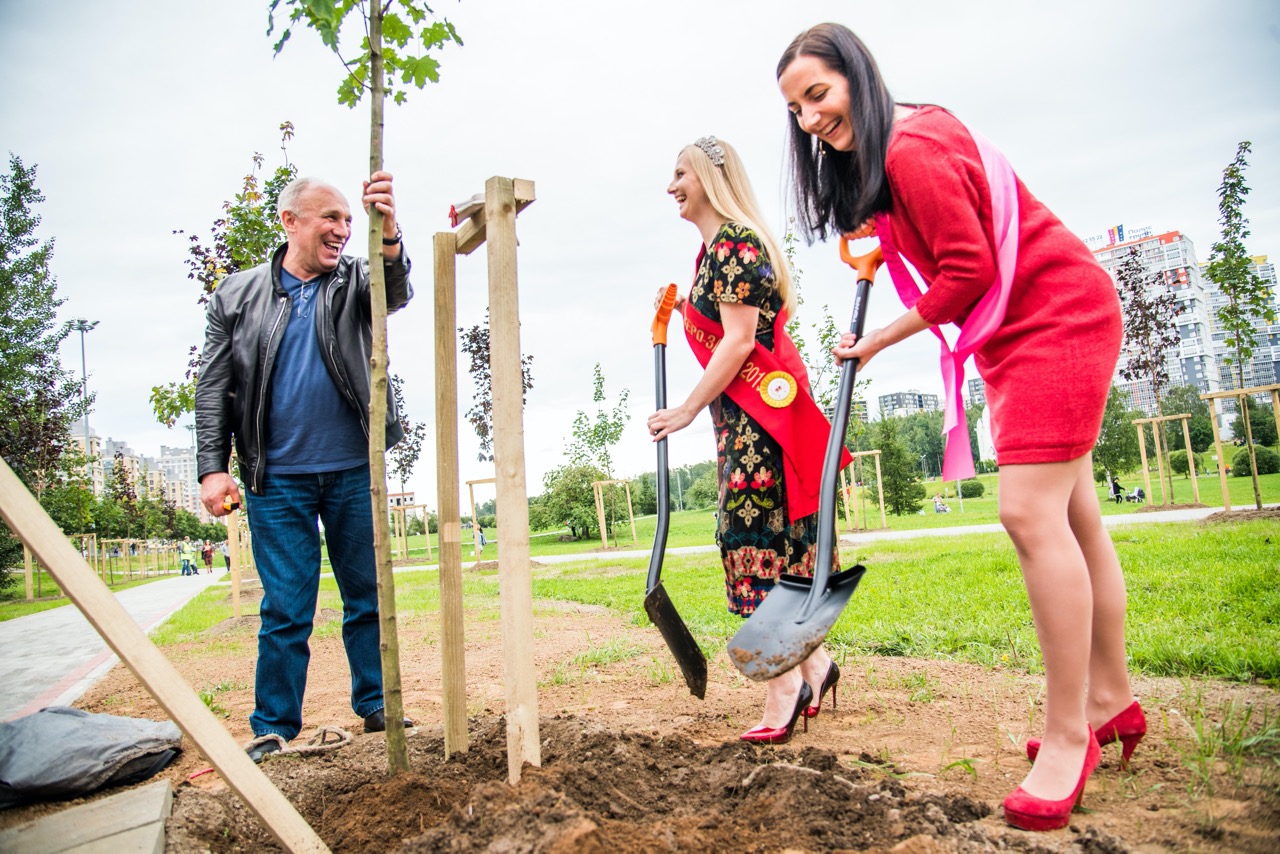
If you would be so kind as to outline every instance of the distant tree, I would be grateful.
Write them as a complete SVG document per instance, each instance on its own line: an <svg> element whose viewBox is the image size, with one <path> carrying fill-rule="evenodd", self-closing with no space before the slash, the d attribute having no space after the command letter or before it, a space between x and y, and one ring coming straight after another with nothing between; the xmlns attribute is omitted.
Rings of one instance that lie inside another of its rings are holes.
<svg viewBox="0 0 1280 854"><path fill-rule="evenodd" d="M1260 446L1276 445L1278 437L1272 407L1255 401L1251 396L1245 396L1245 411L1237 415L1231 425L1232 433L1237 437L1252 435L1253 444ZM1244 421L1245 413L1250 423L1246 426Z"/></svg>
<svg viewBox="0 0 1280 854"><path fill-rule="evenodd" d="M1186 413L1191 415L1188 425L1193 451L1198 453L1206 450L1213 445L1213 429L1208 403L1199 397L1200 389L1192 384L1170 388L1164 398L1165 412L1170 415ZM1186 449L1180 423L1172 423L1169 444L1172 449Z"/></svg>
<svg viewBox="0 0 1280 854"><path fill-rule="evenodd" d="M474 384L473 401L465 416L475 431L480 442L479 462L493 461L492 428L492 380L490 370L490 338L488 309L487 308L483 325L478 324L468 328L459 328L462 350L470 358L468 370ZM522 355L521 359L523 394L522 403L527 402L527 393L533 386L532 364L533 355Z"/></svg>
<svg viewBox="0 0 1280 854"><path fill-rule="evenodd" d="M1270 474L1280 472L1280 455L1268 448L1259 446L1254 448L1251 455L1248 448L1241 448L1237 450L1232 459L1231 466L1231 474L1238 477L1251 476L1255 462L1258 474Z"/></svg>
<svg viewBox="0 0 1280 854"><path fill-rule="evenodd" d="M631 480L630 485L632 493L633 508L636 515L641 516L655 514L657 510L656 473L645 473Z"/></svg>
<svg viewBox="0 0 1280 854"><path fill-rule="evenodd" d="M1140 464L1139 446L1136 429L1132 422L1136 418L1145 417L1145 413L1128 409L1128 396L1118 387L1113 385L1110 389L1105 407L1099 436L1092 455L1095 480L1105 482L1110 478L1135 470Z"/></svg>
<svg viewBox="0 0 1280 854"><path fill-rule="evenodd" d="M715 470L708 470L698 477L684 492L685 504L687 508L705 508L718 506L719 500L719 485Z"/></svg>
<svg viewBox="0 0 1280 854"><path fill-rule="evenodd" d="M908 452L899 435L899 419L887 418L876 422L872 431L871 441L880 451L883 490L886 508L895 515L914 514L920 510L926 491L921 481L919 461Z"/></svg>
<svg viewBox="0 0 1280 854"><path fill-rule="evenodd" d="M58 323L57 312L63 301L57 297L57 281L50 268L54 247L52 238L41 242L35 234L42 220L34 208L45 200L36 185L36 165L26 167L18 156L10 154L8 171L0 176L0 456L39 499L50 486L81 477L84 458L74 447L70 426L85 414L93 398L82 399L82 385L72 372L64 371L57 357L59 346L70 332L70 323ZM22 546L0 522L0 590L15 581L10 568L21 564Z"/></svg>
<svg viewBox="0 0 1280 854"><path fill-rule="evenodd" d="M593 481L605 479L604 472L590 465L570 465L561 466L550 471L543 477L544 492L540 500L542 519L546 527L566 527L575 539L586 539L599 530L592 486Z"/></svg>
<svg viewBox="0 0 1280 854"><path fill-rule="evenodd" d="M604 473L603 479L614 479L612 449L619 441L629 419L628 414L629 389L622 389L611 411L607 407L604 378L600 364L596 363L594 367L592 400L595 405L594 413L578 410L572 426L572 438L566 450L569 466L591 466ZM619 511L617 490L607 489L604 494L609 528L615 526Z"/></svg>
<svg viewBox="0 0 1280 854"><path fill-rule="evenodd" d="M930 476L940 476L945 448L945 437L942 432L943 416L942 411L919 411L898 419L898 434L908 453L915 461L918 468L924 460L922 471Z"/></svg>
<svg viewBox="0 0 1280 854"><path fill-rule="evenodd" d="M118 526L114 532L115 538L137 538L143 533L142 528L143 509L140 505L138 494L125 466L122 452L116 451L110 471L107 477L104 492L104 498L118 509L118 515L113 514Z"/></svg>
<svg viewBox="0 0 1280 854"><path fill-rule="evenodd" d="M266 179L259 175L265 159L258 151L253 154L251 170L244 178L239 192L222 204L223 213L213 220L207 244L196 234L187 234L179 228L172 233L187 236L187 278L201 285L196 304L204 306L215 289L228 276L264 263L285 239L277 208L279 194L297 174L297 168L289 161L287 147L294 134L293 124L286 120L280 126L283 160ZM201 356L198 343L189 347L187 368L184 379L153 387L149 398L157 421L171 428L184 415L194 411L194 396Z"/></svg>
<svg viewBox="0 0 1280 854"><path fill-rule="evenodd" d="M403 439L387 452L391 462L390 472L399 483L401 493L405 491L405 483L410 478L420 456L428 429L426 422L413 422L408 415L403 393L403 381L401 376L392 374L391 383L400 423L404 433Z"/></svg>
<svg viewBox="0 0 1280 854"><path fill-rule="evenodd" d="M1182 474L1184 478L1189 477L1190 469L1186 450L1175 450L1170 454L1169 461L1170 469L1176 474ZM1197 473L1204 472L1203 462L1200 454L1195 454L1195 462Z"/></svg>
<svg viewBox="0 0 1280 854"><path fill-rule="evenodd" d="M1224 169L1222 182L1219 188L1221 239L1213 244L1206 274L1219 288L1227 300L1216 312L1218 321L1225 333L1224 344L1235 353L1224 358L1227 363L1235 365L1237 388L1245 388L1244 365L1252 359L1256 340L1255 320L1263 319L1268 323L1275 323L1276 317L1267 285L1255 272L1244 242L1249 235L1248 220L1243 214L1244 198L1250 191L1244 179L1244 169L1249 165L1245 157L1251 150L1251 142L1241 141L1232 162ZM1249 420L1245 418L1245 445L1251 456L1254 443ZM1252 477L1256 508L1262 510L1262 503L1259 484L1256 474ZM1251 462L1250 471L1257 472L1261 466Z"/></svg>
<svg viewBox="0 0 1280 854"><path fill-rule="evenodd" d="M1115 275L1123 310L1125 339L1127 355L1122 357L1120 372L1123 378L1131 382L1146 381L1151 384L1156 402L1156 415L1164 415L1162 397L1170 381L1166 355L1180 341L1175 321L1180 312L1179 301L1166 284L1162 275L1148 270L1135 247L1130 248ZM1153 429L1153 437L1161 454L1166 453L1167 444L1163 427L1163 421L1160 429ZM1172 473L1169 473L1169 488L1172 495Z"/></svg>

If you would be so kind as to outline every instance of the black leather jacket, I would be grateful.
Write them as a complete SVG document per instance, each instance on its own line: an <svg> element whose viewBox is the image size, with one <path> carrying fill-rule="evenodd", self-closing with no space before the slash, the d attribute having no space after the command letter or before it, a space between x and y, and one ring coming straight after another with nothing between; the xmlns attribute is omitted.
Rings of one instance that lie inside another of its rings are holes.
<svg viewBox="0 0 1280 854"><path fill-rule="evenodd" d="M206 339L195 394L198 476L228 471L233 435L242 479L251 492L261 494L265 467L263 455L274 361L286 326L292 314L292 303L281 283L281 266L288 243L277 248L269 262L228 277L215 289L207 308ZM336 269L320 281L313 318L323 360L338 390L357 413L367 437L371 377L370 357L372 336L368 261L343 255ZM389 314L405 306L412 296L409 259L403 248L399 259L385 264L387 309ZM404 436L389 385L385 443L389 449Z"/></svg>

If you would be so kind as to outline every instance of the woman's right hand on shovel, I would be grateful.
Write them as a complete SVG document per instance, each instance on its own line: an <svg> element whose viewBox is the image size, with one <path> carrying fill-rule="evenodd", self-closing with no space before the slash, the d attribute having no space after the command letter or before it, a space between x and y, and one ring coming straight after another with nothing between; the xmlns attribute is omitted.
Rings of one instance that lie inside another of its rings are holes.
<svg viewBox="0 0 1280 854"><path fill-rule="evenodd" d="M860 340L853 332L844 332L832 350L837 367L842 366L845 361L853 359L858 360L858 370L864 369L873 356L886 346L882 329L866 331Z"/></svg>
<svg viewBox="0 0 1280 854"><path fill-rule="evenodd" d="M655 296L654 307L655 311L659 308L666 293L667 288L665 286L658 289L657 295ZM682 314L685 302L685 298L678 293L673 307L675 311Z"/></svg>

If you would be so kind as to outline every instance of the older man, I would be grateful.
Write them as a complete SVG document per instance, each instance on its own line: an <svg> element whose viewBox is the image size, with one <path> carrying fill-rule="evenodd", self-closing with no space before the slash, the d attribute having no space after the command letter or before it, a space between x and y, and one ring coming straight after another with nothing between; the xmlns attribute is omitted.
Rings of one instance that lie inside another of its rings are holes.
<svg viewBox="0 0 1280 854"><path fill-rule="evenodd" d="M228 469L233 437L253 535L252 546L263 589L252 729L256 737L274 733L287 741L299 734L320 570L319 520L324 525L328 554L344 605L343 638L352 677L352 706L368 732L385 730L381 677L367 441L371 337L369 262L341 254L351 232L351 213L342 192L320 180L299 177L282 190L277 205L287 240L264 265L230 276L218 286L208 305L206 339L195 395L201 501L213 515L225 515L224 504L240 503L242 493ZM376 171L364 184L363 203L382 212L387 311L396 311L410 300L409 265L396 221L391 174ZM388 449L403 437L390 393L384 430ZM255 761L280 748L273 741L249 751Z"/></svg>

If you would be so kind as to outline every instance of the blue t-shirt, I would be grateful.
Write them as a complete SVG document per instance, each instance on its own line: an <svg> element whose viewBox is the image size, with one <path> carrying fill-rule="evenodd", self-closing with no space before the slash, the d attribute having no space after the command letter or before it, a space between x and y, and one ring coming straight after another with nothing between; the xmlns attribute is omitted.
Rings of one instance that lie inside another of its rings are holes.
<svg viewBox="0 0 1280 854"><path fill-rule="evenodd" d="M303 282L282 269L282 284L292 300L292 312L286 323L272 371L271 391L267 425L266 464L272 473L295 474L341 471L366 463L368 459L368 442L358 415L337 388L322 360L314 318L319 280Z"/></svg>

